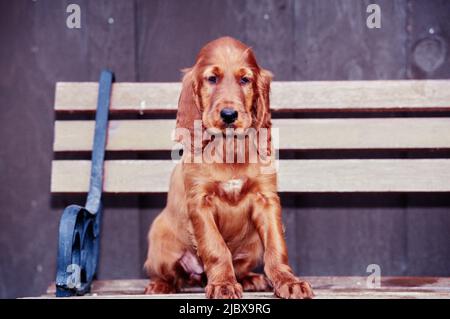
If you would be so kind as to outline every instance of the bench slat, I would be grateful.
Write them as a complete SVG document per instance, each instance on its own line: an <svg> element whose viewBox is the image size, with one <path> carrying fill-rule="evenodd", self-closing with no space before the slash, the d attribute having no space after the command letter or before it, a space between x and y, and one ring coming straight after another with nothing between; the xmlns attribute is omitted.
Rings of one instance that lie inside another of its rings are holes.
<svg viewBox="0 0 450 319"><path fill-rule="evenodd" d="M279 128L279 149L291 150L295 149L304 150L331 149L403 149L450 148L450 118L379 118L375 119L273 119L273 126ZM170 150L175 144L171 139L175 124L175 120L114 120L109 123L107 150L112 151L137 151ZM92 147L93 134L95 125L94 121L55 121L54 152L73 151L90 151Z"/></svg>
<svg viewBox="0 0 450 319"><path fill-rule="evenodd" d="M312 284L317 299L324 298L436 298L450 298L450 279L441 277L381 277L381 288L372 289L367 287L367 278L354 276L348 277L312 276L301 277ZM142 294L148 284L148 279L133 279L129 280L98 280L93 282L91 293L100 296L125 296L134 297ZM186 288L182 292L175 295L161 295L155 297L173 298L182 298L189 299L199 297L204 299L204 288ZM244 297L263 298L268 298L273 297L273 293L269 292L267 293L246 293ZM52 297L55 293L54 282L47 290L45 297ZM148 295L144 297L151 298L156 296Z"/></svg>
<svg viewBox="0 0 450 319"><path fill-rule="evenodd" d="M399 299L449 299L449 293L446 291L430 291L422 290L414 291L415 290L408 291L391 291L393 290L385 291L382 289L355 289L352 288L348 289L333 290L327 289L314 289L315 296L314 299ZM79 297L70 297L73 299L143 299L180 299L184 300L195 299L206 299L204 292L196 293L159 294L151 295L141 294L131 295L108 295L90 294ZM272 292L244 292L241 299L276 299ZM35 297L29 299L52 299L57 297L46 295L48 296Z"/></svg>
<svg viewBox="0 0 450 319"><path fill-rule="evenodd" d="M450 159L371 159L369 160L279 160L279 192L450 192ZM174 162L166 160L111 160L105 162L105 170L104 193L160 193L168 191L169 178ZM90 161L84 160L54 160L52 170L51 191L55 193L87 193L90 168Z"/></svg>
<svg viewBox="0 0 450 319"><path fill-rule="evenodd" d="M131 151L170 150L175 144L172 140L172 132L175 127L175 120L111 120L109 123L108 136L106 148L109 151ZM95 125L95 121L55 121L54 152L75 151L91 151L93 143L93 136Z"/></svg>
<svg viewBox="0 0 450 319"><path fill-rule="evenodd" d="M322 81L300 82L273 82L272 87L272 100L271 104L274 111L292 111L335 110L341 111L356 110L396 110L400 111L423 110L450 110L450 80L378 80L376 81ZM180 88L180 83L114 83L112 92L111 105L111 111L148 112L164 112L176 110ZM55 102L55 108L56 112L79 111L95 111L98 87L96 82L59 82L56 87Z"/></svg>

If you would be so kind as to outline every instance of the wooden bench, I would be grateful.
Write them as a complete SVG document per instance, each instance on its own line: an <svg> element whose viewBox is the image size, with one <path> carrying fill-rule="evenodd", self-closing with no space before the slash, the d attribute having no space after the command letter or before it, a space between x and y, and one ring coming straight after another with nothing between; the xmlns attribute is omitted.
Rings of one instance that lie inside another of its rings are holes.
<svg viewBox="0 0 450 319"><path fill-rule="evenodd" d="M271 103L273 114L273 126L279 129L279 146L281 157L279 164L279 191L289 193L406 192L450 192L450 158L393 158L334 159L283 159L287 153L292 158L304 152L316 152L351 151L364 151L374 155L379 151L450 149L450 118L435 115L450 111L450 80L397 80L393 81L278 82L272 84ZM169 177L174 164L170 159L135 160L134 153L151 152L166 158L173 148L172 133L181 83L113 83L109 113L115 117L108 122L106 152L119 153L131 159L105 160L103 192L113 194L131 193L135 194L164 193L168 191ZM53 194L85 193L89 190L90 160L80 158L80 154L89 155L92 149L95 123L92 119L79 119L80 115L90 117L96 112L99 84L90 82L76 83L61 82L56 84L55 105L56 115L54 141L55 158L65 158L52 161L51 190ZM332 297L336 290L343 289L343 297L406 297L416 295L420 297L439 296L450 291L449 279L435 278L384 278L381 285L388 290L366 290L364 278L312 277L313 286L320 291L321 284L324 290L318 295ZM102 294L125 294L143 293L143 280L96 282L91 292ZM311 118L300 118L307 115Z"/></svg>

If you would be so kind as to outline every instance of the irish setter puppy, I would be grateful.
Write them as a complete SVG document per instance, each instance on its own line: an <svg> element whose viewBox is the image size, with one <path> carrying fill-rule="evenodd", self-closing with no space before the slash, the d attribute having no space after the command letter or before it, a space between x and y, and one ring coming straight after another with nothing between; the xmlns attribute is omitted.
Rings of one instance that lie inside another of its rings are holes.
<svg viewBox="0 0 450 319"><path fill-rule="evenodd" d="M206 297L211 298L241 298L243 291L266 291L272 288L276 296L283 298L310 298L314 295L309 284L296 277L288 263L288 258L282 222L280 201L277 191L277 171L264 169L272 160L270 140L271 118L269 100L271 73L258 65L251 48L231 37L223 37L209 43L202 48L193 67L185 71L177 116L177 128L186 134L176 134L185 146L181 161L176 166L171 177L167 206L154 221L148 235L149 244L148 255L145 266L151 280L146 290L146 294L173 293L188 285L206 285ZM269 135L265 140L267 148L262 150L251 138L251 129L258 136L263 136L260 132L269 130ZM257 154L267 152L266 161L250 161L249 150L256 149ZM199 133L201 138L206 134L215 138L195 144L195 133ZM263 261L266 276L251 272ZM215 144L215 150L206 152L209 144ZM236 146L239 139L243 142L244 150ZM218 143L224 137L228 138L226 143Z"/></svg>

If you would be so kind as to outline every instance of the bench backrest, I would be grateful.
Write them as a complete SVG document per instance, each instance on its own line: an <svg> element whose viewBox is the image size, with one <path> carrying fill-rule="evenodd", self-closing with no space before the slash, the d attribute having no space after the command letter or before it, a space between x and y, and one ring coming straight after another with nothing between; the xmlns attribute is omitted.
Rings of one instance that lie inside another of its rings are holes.
<svg viewBox="0 0 450 319"><path fill-rule="evenodd" d="M282 157L303 157L303 159L281 159L279 166L279 192L450 192L450 159L436 157L430 150L450 150L450 80L397 80L392 81L277 82L272 83L271 103L273 112L273 126L279 128L279 146ZM170 173L174 164L168 155L174 144L171 139L180 88L180 83L115 83L112 90L107 148L108 154L118 154L105 162L104 193L162 193L168 190ZM88 189L90 168L89 156L92 146L94 126L93 116L97 103L98 84L89 82L77 83L56 83L55 108L56 115L54 141L55 159L52 164L51 191L55 193L86 193ZM425 151L417 158L379 158L378 151L406 151L410 150ZM333 158L334 151L345 152L356 151L370 152L359 158L343 159ZM327 152L325 158L314 159L302 156L309 153Z"/></svg>

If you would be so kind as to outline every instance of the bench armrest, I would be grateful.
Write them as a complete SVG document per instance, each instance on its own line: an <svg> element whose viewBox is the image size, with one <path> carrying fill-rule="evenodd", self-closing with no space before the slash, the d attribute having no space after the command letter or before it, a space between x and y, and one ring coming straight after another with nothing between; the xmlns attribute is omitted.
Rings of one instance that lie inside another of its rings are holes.
<svg viewBox="0 0 450 319"><path fill-rule="evenodd" d="M59 228L59 237L56 282L56 297L66 297L76 295L82 295L90 291L90 286L96 274L99 256L100 229L102 208L101 199L103 187L103 171L111 91L113 79L113 72L104 69L100 76L95 129L91 166L90 187L85 206L71 205L65 208L62 215Z"/></svg>

